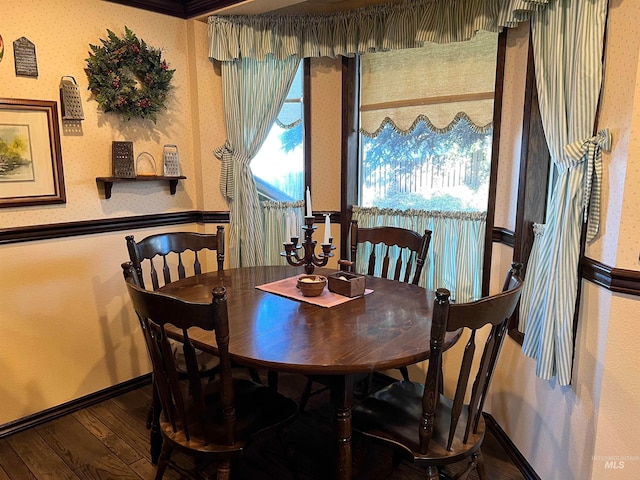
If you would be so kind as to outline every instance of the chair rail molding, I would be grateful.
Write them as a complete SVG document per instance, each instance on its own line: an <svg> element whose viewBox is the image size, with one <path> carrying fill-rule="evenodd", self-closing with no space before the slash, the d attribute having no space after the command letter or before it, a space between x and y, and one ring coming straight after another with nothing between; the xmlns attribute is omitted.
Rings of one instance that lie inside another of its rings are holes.
<svg viewBox="0 0 640 480"><path fill-rule="evenodd" d="M229 211L188 211L187 212L169 213L102 219L52 224L36 225L0 229L0 245L61 238L82 235L89 235L161 226L195 223L206 224L224 224L229 223ZM582 278L614 292L640 296L640 271L616 268L609 266L589 257L582 257L580 264L580 273ZM511 230L497 226L492 229L492 237L493 243L499 243L510 247L514 247L514 234ZM341 223L342 215L338 212L331 212L331 223ZM321 221L319 216L316 220Z"/></svg>
<svg viewBox="0 0 640 480"><path fill-rule="evenodd" d="M624 269L609 266L591 258L584 256L580 262L580 273L582 278L588 280L613 292L626 294L640 296L640 271Z"/></svg>
<svg viewBox="0 0 640 480"><path fill-rule="evenodd" d="M216 212L188 211L187 212L167 213L137 216L111 218L61 223L25 226L0 229L0 245L33 241L53 239L82 235L88 235L161 226L194 223L229 223L229 217L228 212Z"/></svg>

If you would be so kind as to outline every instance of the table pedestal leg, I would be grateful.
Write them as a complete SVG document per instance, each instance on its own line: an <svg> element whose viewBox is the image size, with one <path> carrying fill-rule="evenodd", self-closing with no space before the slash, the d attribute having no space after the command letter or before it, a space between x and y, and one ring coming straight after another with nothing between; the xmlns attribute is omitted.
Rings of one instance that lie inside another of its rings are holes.
<svg viewBox="0 0 640 480"><path fill-rule="evenodd" d="M352 455L351 446L352 424L351 412L353 403L353 376L347 375L345 376L335 376L332 383L331 396L335 411L334 429L336 438L336 478L340 480L350 480L352 475Z"/></svg>

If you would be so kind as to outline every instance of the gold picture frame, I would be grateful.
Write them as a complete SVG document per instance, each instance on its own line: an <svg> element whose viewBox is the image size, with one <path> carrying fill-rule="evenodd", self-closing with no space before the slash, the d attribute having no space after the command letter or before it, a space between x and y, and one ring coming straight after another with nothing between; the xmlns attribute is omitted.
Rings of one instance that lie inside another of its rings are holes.
<svg viewBox="0 0 640 480"><path fill-rule="evenodd" d="M0 98L0 208L65 203L66 199L63 172L57 105L56 101Z"/></svg>

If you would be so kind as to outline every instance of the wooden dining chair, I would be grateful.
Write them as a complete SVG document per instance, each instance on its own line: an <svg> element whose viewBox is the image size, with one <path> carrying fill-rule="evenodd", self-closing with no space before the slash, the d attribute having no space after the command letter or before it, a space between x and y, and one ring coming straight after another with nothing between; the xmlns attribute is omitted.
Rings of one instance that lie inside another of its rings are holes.
<svg viewBox="0 0 640 480"><path fill-rule="evenodd" d="M283 427L295 419L297 412L297 403L268 387L248 380L233 377L229 349L229 325L225 287L213 288L211 303L194 303L142 288L133 264L127 261L122 266L128 292L140 323L152 365L155 385L161 405L160 428L163 442L155 479L162 479L167 468L175 469L182 477L195 478L212 462L217 462L217 479L229 480L232 459L242 454L255 437ZM215 333L220 363L220 373L213 382L203 382L197 364L196 353L188 332L192 326ZM177 342L184 356L187 369L186 381L178 372L167 333L169 326L180 332L182 339ZM194 458L195 469L190 470L181 462L173 462L173 452L181 452Z"/></svg>
<svg viewBox="0 0 640 480"><path fill-rule="evenodd" d="M202 265L200 255L203 250L209 250L216 253L217 270L222 271L224 267L225 246L224 237L224 226L217 226L217 234L202 234L190 232L174 232L151 235L139 241L135 241L134 236L130 235L125 237L130 260L135 268L142 287L149 288L145 283L145 278L151 282L150 289L155 290L175 280L202 273ZM202 375L213 378L218 369L218 357L198 351L198 362ZM179 371L186 372L184 361L180 353L176 351L176 359Z"/></svg>
<svg viewBox="0 0 640 480"><path fill-rule="evenodd" d="M202 234L190 232L174 232L152 235L136 242L133 235L125 236L129 257L141 280L143 288L145 287L145 277L152 281L151 287L154 291L171 281L202 273L200 254L203 250L216 251L216 258L217 270L221 272L224 268L225 247L224 226L217 226L217 234Z"/></svg>
<svg viewBox="0 0 640 480"><path fill-rule="evenodd" d="M405 282L417 285L420 279L430 244L432 231L425 229L423 236L412 230L396 227L386 226L367 228L359 227L357 220L352 220L350 233L351 237L350 250L352 264L356 269L358 246L368 242L372 248L367 260L367 267L366 272L359 272ZM376 267L378 263L377 252L381 244L383 254L379 274L376 273ZM399 250L394 261L390 255L390 250L396 246Z"/></svg>
<svg viewBox="0 0 640 480"><path fill-rule="evenodd" d="M353 409L353 428L367 437L387 444L412 459L415 464L426 468L428 480L439 480L438 467L467 460L467 468L454 478L464 479L476 468L480 480L487 479L480 449L485 433L485 422L482 415L483 406L506 332L508 319L512 316L520 297L523 282L520 276L521 264L514 263L507 276L502 292L470 303L449 304L449 290L437 289L432 316L429 365L424 383L398 381L367 397ZM455 378L456 386L453 398L448 398L441 392L440 381L445 332L455 332L461 329L468 330L469 334L458 374ZM487 325L491 326L485 341L477 331ZM479 362L473 362L476 348L482 348L482 355ZM466 404L467 391L470 378L474 382Z"/></svg>
<svg viewBox="0 0 640 480"><path fill-rule="evenodd" d="M379 276L418 285L428 251L432 234L431 230L425 230L423 236L412 230L388 226L368 228L359 228L357 220L352 220L350 233L351 239L350 249L351 255L351 261L340 261L339 264L356 273L357 247L366 242L371 243L372 247L367 263L367 269L363 274ZM305 408L310 396L325 391L330 380L319 376L308 376L306 384L301 395L300 404L301 412ZM376 275L376 266L377 262L376 251L378 245L382 245L383 256L381 261L380 274ZM357 380L364 386L363 390L368 392L371 381L371 374ZM398 368L404 380L410 381L407 367ZM390 252L393 247L399 248L394 261ZM314 382L324 385L324 387L314 391L313 386Z"/></svg>
<svg viewBox="0 0 640 480"><path fill-rule="evenodd" d="M357 272L375 276L377 260L376 255L377 246L382 245L383 256L379 276L417 285L420 279L430 244L432 231L425 229L423 236L412 230L396 227L386 226L367 228L359 227L356 219L351 221L351 260L354 269L357 263L357 251L359 245L369 242L373 247L369 255L366 272ZM404 380L410 381L407 367L400 367L399 370ZM390 255L390 249L395 246L399 249L396 260L392 262ZM388 272L392 273L390 278Z"/></svg>
<svg viewBox="0 0 640 480"><path fill-rule="evenodd" d="M156 290L168 283L185 277L202 273L202 260L201 255L203 251L208 250L215 253L217 271L223 271L225 254L225 237L224 226L218 226L215 234L202 234L190 232L173 232L151 235L139 241L135 240L133 234L125 237L130 260L137 274L141 287ZM211 354L197 350L196 355L197 362L201 376L213 379L219 370L219 358ZM185 359L179 349L174 348L174 357L177 369L184 377L187 372ZM147 425L149 429L153 426L154 409L158 402L155 398L149 409ZM254 369L248 369L253 381L260 381L259 373ZM156 462L158 451L152 451L152 460Z"/></svg>

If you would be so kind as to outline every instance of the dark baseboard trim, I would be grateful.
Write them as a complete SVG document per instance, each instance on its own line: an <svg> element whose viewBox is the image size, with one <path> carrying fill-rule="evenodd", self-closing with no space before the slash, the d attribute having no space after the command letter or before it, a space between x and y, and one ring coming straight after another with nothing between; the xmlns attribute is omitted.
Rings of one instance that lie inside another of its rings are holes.
<svg viewBox="0 0 640 480"><path fill-rule="evenodd" d="M535 471L508 436L492 415L485 413L483 413L487 429L490 430L501 446L521 473L525 480L541 480Z"/></svg>
<svg viewBox="0 0 640 480"><path fill-rule="evenodd" d="M151 374L149 373L77 399L71 401L61 405L47 409L0 426L0 439L10 435L44 423L74 412L117 396L150 384L151 382Z"/></svg>

